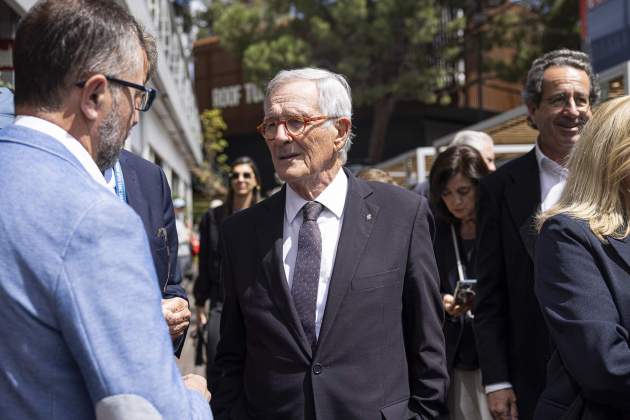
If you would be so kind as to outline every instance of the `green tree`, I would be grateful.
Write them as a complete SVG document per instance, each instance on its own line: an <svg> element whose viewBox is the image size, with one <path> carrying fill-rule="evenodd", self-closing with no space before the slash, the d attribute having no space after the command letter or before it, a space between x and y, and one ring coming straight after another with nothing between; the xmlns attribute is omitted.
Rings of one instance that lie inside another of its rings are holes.
<svg viewBox="0 0 630 420"><path fill-rule="evenodd" d="M216 109L210 109L202 112L200 116L201 120L203 135L203 160L202 164L192 168L195 185L195 189L208 197L213 197L225 195L226 191L223 181L223 176L229 172L229 166L227 162L228 157L224 152L228 145L227 141L223 135L227 127L220 110Z"/></svg>
<svg viewBox="0 0 630 420"><path fill-rule="evenodd" d="M262 85L280 69L307 66L323 67L347 76L353 89L353 100L356 106L370 106L373 112L369 157L373 163L381 160L388 125L396 104L402 99L416 99L427 103L448 102L447 88L452 84L454 63L461 55L461 47L457 32L465 26L464 17L444 19L459 0L451 0L448 8L444 0L265 0L232 0L213 3L204 18L210 31L220 37L222 46L242 60L247 78Z"/></svg>
<svg viewBox="0 0 630 420"><path fill-rule="evenodd" d="M487 14L487 21L484 27L484 36L485 48L508 48L513 51L509 60L486 60L486 70L494 71L498 78L509 81L523 81L533 60L546 52L560 48L581 49L581 41L579 29L579 8L576 0L525 0L514 3L507 3L493 12Z"/></svg>

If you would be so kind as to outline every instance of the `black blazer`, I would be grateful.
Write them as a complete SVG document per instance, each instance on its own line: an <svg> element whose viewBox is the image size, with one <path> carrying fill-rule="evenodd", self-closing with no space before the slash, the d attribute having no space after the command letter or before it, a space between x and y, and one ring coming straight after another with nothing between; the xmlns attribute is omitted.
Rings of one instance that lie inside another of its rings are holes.
<svg viewBox="0 0 630 420"><path fill-rule="evenodd" d="M213 303L222 303L224 299L223 296L223 286L220 279L220 253L219 228L223 220L226 216L226 204L208 210L203 216L199 224L200 242L200 250L198 260L199 268L198 276L193 289L196 306L203 306L208 298Z"/></svg>
<svg viewBox="0 0 630 420"><path fill-rule="evenodd" d="M482 179L478 188L477 217L476 273L478 278L474 325L477 347L484 385L510 381L514 388L520 419L531 419L539 396L544 386L546 366L550 353L548 333L534 293L534 246L537 235L534 226L534 217L540 205L540 188L539 171L534 149L525 155L507 163L494 173Z"/></svg>
<svg viewBox="0 0 630 420"><path fill-rule="evenodd" d="M179 297L188 300L186 291L179 284L179 279L177 275L177 264L178 242L171 192L165 175L160 167L130 152L123 150L119 157L128 198L128 203L140 217L145 227L160 288L164 299ZM179 357L186 334L185 334L173 344ZM158 233L163 227L166 235Z"/></svg>
<svg viewBox="0 0 630 420"><path fill-rule="evenodd" d="M432 419L445 411L447 381L442 326L443 312L432 245L431 217L426 200L411 192L395 186L359 180L349 173L349 186L335 262L317 347L313 351L304 334L291 298L281 261L285 199L285 189L266 200L225 220L222 229L222 275L225 286L225 300L221 322L221 336L214 368L211 405L216 419L296 420L311 419L333 420Z"/></svg>
<svg viewBox="0 0 630 420"><path fill-rule="evenodd" d="M434 249L440 280L440 294L453 294L458 280L457 267L457 261L454 249L451 230L451 224L442 220L438 217L436 221L436 232L434 244ZM443 328L445 336L447 363L449 374L454 367L456 360L459 351L466 351L472 360L476 358L476 347L472 333L472 319L463 316L457 317L451 317L447 313ZM474 268L471 264L474 260L474 251L468 260L457 231L456 233L460 255L466 272L466 278L475 278Z"/></svg>
<svg viewBox="0 0 630 420"><path fill-rule="evenodd" d="M537 243L535 288L554 346L554 351L548 367L548 381L537 407L535 418L542 420L559 419L580 394L593 411L599 412L599 419L630 419L630 237L623 240L607 238L607 243L601 242L592 232L585 221L571 218L566 215L557 215L546 222Z"/></svg>

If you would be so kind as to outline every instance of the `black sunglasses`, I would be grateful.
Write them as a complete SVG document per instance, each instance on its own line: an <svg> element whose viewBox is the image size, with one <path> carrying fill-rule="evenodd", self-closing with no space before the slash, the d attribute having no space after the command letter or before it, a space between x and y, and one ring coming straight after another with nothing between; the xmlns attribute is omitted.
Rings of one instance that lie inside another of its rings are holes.
<svg viewBox="0 0 630 420"><path fill-rule="evenodd" d="M232 172L230 175L230 179L233 180L237 180L242 175L244 179L248 180L252 178L253 174L248 172L241 173L239 172Z"/></svg>
<svg viewBox="0 0 630 420"><path fill-rule="evenodd" d="M137 111L145 112L149 110L158 93L156 89L151 88L147 87L123 80L119 79L109 76L104 77L109 81L124 86L133 88L143 92L139 99L134 106ZM82 88L85 86L86 81L80 81L76 82L76 86Z"/></svg>

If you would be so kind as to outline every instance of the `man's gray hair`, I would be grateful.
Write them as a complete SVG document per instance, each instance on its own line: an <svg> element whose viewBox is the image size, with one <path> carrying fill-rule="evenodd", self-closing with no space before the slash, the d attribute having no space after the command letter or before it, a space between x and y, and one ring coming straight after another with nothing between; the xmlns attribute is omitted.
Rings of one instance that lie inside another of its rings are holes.
<svg viewBox="0 0 630 420"><path fill-rule="evenodd" d="M450 145L467 145L472 147L479 151L480 151L487 145L493 146L494 142L491 136L484 132L471 130L464 130L457 133L453 139Z"/></svg>
<svg viewBox="0 0 630 420"><path fill-rule="evenodd" d="M528 73L523 93L523 99L526 105L531 106L538 106L542 98L542 92L543 74L547 68L555 66L565 66L584 71L588 75L590 82L590 90L589 97L591 106L595 104L599 100L600 94L600 90L598 78L593 72L589 56L585 53L580 51L565 49L559 49L547 53L533 61Z"/></svg>
<svg viewBox="0 0 630 420"><path fill-rule="evenodd" d="M324 69L312 68L300 68L302 69L284 70L280 71L267 85L265 104L273 91L280 86L290 82L302 80L313 81L316 85L318 92L318 101L320 112L324 115L332 117L348 117L351 121L352 113L352 107L351 90L346 78L342 75L334 73ZM339 158L344 165L347 160L347 154L350 149L354 136L351 126L344 144L339 153Z"/></svg>

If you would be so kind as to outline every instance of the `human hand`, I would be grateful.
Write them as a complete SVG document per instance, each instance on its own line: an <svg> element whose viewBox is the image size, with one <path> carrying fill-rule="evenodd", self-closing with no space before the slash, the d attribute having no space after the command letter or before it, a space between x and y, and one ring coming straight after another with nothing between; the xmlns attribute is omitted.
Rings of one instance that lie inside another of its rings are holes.
<svg viewBox="0 0 630 420"><path fill-rule="evenodd" d="M175 298L162 299L162 312L168 326L170 337L174 340L183 334L189 325L191 316L191 312L188 308L188 303L185 299L178 297L173 297Z"/></svg>
<svg viewBox="0 0 630 420"><path fill-rule="evenodd" d="M456 304L453 295L449 294L443 294L443 305L446 313L453 317L457 317L465 313L472 308L472 302L464 305Z"/></svg>
<svg viewBox="0 0 630 420"><path fill-rule="evenodd" d="M193 374L187 374L182 377L184 384L187 388L201 393L204 398L209 402L211 398L211 395L207 388L207 382L205 378L199 375Z"/></svg>
<svg viewBox="0 0 630 420"><path fill-rule="evenodd" d="M512 388L508 388L492 392L487 395L488 406L494 420L518 420L518 410L516 404L516 396Z"/></svg>
<svg viewBox="0 0 630 420"><path fill-rule="evenodd" d="M196 306L196 324L198 328L198 329L202 329L207 323L208 322L205 309L205 306Z"/></svg>

